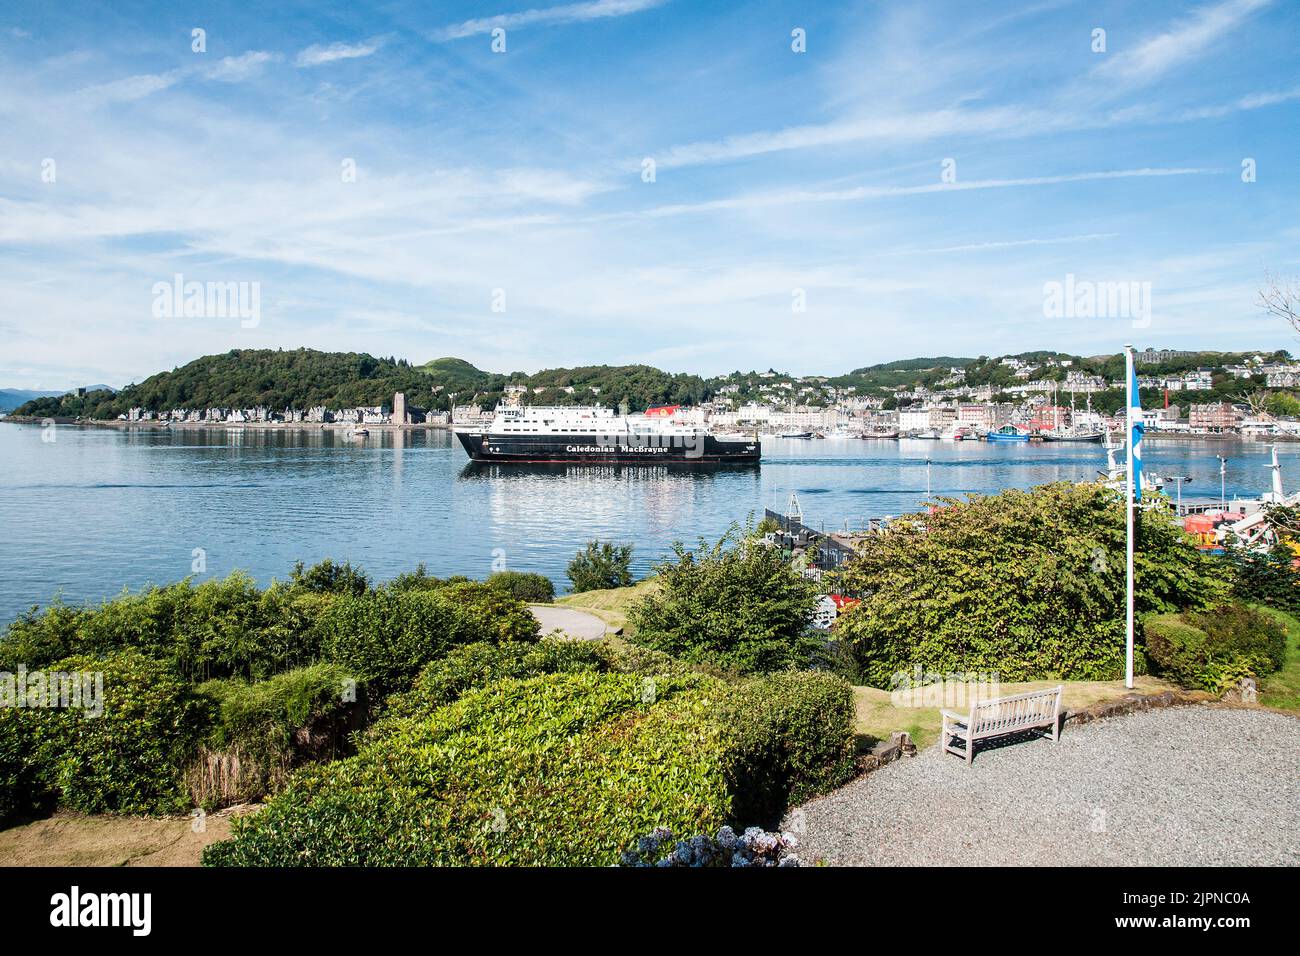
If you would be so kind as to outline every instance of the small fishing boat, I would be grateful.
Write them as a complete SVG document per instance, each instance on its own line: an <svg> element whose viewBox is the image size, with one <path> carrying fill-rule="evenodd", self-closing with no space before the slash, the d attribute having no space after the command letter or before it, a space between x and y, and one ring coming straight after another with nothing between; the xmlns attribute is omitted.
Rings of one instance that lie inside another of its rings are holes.
<svg viewBox="0 0 1300 956"><path fill-rule="evenodd" d="M785 439L804 439L811 440L813 436L812 432L788 432L779 435L778 437Z"/></svg>
<svg viewBox="0 0 1300 956"><path fill-rule="evenodd" d="M1066 429L1059 432L1053 431L1046 431L1039 434L1043 441L1049 442L1101 443L1105 437L1105 433L1101 431L1089 431Z"/></svg>

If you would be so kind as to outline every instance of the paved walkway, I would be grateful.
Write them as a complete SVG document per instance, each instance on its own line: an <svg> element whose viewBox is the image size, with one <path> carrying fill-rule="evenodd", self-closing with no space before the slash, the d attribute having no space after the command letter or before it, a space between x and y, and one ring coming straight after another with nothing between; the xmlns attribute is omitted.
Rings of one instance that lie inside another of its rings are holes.
<svg viewBox="0 0 1300 956"><path fill-rule="evenodd" d="M1300 750L1300 718L1266 711L1183 705L1064 728L1059 745L1040 738L977 751L972 767L933 746L915 757L891 764L789 814L783 826L800 836L802 858L851 865L1300 865L1300 780L1295 759Z"/></svg>
<svg viewBox="0 0 1300 956"><path fill-rule="evenodd" d="M606 622L592 614L578 610L539 605L529 605L529 609L539 622L542 635L545 636L557 630L568 637L581 640L594 640L603 638L607 630Z"/></svg>

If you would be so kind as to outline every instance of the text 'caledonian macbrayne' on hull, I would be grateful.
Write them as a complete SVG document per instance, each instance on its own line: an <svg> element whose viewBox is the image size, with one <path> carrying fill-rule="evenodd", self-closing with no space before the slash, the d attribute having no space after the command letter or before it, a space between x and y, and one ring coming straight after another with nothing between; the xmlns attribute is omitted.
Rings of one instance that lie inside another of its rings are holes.
<svg viewBox="0 0 1300 956"><path fill-rule="evenodd" d="M725 440L714 437L706 427L674 419L675 407L648 410L645 414L623 415L605 407L561 407L501 405L492 422L484 428L457 427L456 435L472 461L532 463L560 462L673 463L757 463L761 457L761 446L757 438Z"/></svg>

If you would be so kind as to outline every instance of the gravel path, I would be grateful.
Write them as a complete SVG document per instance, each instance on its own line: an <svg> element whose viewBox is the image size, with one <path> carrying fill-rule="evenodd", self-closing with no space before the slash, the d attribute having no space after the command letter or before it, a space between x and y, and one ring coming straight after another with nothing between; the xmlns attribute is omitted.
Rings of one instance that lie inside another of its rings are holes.
<svg viewBox="0 0 1300 956"><path fill-rule="evenodd" d="M835 792L792 811L783 826L799 835L803 860L850 865L1300 865L1300 719L1267 711L1181 705L1065 728L1058 744L1039 738L976 751L973 767L934 746L857 780Z"/></svg>
<svg viewBox="0 0 1300 956"><path fill-rule="evenodd" d="M557 630L571 638L582 640L596 640L604 637L607 629L605 621L594 615L579 610L541 605L528 605L529 609L539 622L541 634L545 636Z"/></svg>

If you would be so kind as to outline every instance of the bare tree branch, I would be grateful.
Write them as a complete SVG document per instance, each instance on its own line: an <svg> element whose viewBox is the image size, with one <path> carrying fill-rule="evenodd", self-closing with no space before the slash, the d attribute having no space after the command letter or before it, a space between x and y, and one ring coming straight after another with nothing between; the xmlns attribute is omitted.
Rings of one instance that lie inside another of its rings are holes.
<svg viewBox="0 0 1300 956"><path fill-rule="evenodd" d="M1300 283L1293 279L1285 280L1271 272L1265 272L1264 286L1260 289L1257 305L1269 314L1281 318L1289 323L1295 331L1300 332Z"/></svg>

